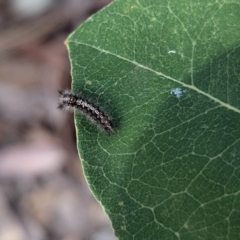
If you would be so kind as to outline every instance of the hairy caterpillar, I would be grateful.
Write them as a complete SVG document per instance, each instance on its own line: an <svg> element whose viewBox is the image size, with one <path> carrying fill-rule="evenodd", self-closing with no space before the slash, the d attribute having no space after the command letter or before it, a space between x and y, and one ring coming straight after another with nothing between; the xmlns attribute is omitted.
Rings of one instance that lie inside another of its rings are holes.
<svg viewBox="0 0 240 240"><path fill-rule="evenodd" d="M99 125L107 132L112 132L113 130L113 125L109 118L106 114L93 104L88 101L88 100L83 98L83 97L72 93L71 91L67 90L62 90L64 91L59 91L60 95L59 104L58 108L64 110L71 110L69 111L76 109L88 118Z"/></svg>

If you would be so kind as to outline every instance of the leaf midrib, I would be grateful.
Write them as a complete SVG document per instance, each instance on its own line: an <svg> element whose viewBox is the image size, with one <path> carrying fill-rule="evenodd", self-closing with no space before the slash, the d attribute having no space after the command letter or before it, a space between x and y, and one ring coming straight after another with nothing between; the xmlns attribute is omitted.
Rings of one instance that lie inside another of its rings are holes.
<svg viewBox="0 0 240 240"><path fill-rule="evenodd" d="M143 69L147 70L159 76L161 76L167 79L177 83L182 86L197 92L198 93L203 95L219 104L224 107L240 114L240 110L233 106L220 100L221 99L216 98L213 96L192 85L187 84L180 81L155 70L141 64L135 61L133 61L120 55L116 54L106 50L99 47L96 47L92 45L86 43L70 40L72 41L67 41L70 43L74 43L80 45L87 46L106 54L109 54L123 60L135 65L136 66Z"/></svg>

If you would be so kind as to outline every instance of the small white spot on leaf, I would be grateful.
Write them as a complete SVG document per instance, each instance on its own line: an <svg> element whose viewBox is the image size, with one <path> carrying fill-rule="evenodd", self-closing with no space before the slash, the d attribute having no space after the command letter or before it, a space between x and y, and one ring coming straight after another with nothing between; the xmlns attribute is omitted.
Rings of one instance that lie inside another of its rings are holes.
<svg viewBox="0 0 240 240"><path fill-rule="evenodd" d="M86 83L88 85L92 85L92 81L87 80Z"/></svg>
<svg viewBox="0 0 240 240"><path fill-rule="evenodd" d="M178 98L181 98L182 97L185 92L186 94L186 90L182 90L181 88L177 88L173 89L169 92L174 95Z"/></svg>
<svg viewBox="0 0 240 240"><path fill-rule="evenodd" d="M126 230L126 226L121 226L121 230Z"/></svg>
<svg viewBox="0 0 240 240"><path fill-rule="evenodd" d="M187 229L189 228L188 223L186 223L182 226Z"/></svg>
<svg viewBox="0 0 240 240"><path fill-rule="evenodd" d="M118 206L123 206L124 204L124 202L122 201L118 203L120 205Z"/></svg>
<svg viewBox="0 0 240 240"><path fill-rule="evenodd" d="M176 54L176 51L175 50L172 50L168 51L168 53L169 55Z"/></svg>

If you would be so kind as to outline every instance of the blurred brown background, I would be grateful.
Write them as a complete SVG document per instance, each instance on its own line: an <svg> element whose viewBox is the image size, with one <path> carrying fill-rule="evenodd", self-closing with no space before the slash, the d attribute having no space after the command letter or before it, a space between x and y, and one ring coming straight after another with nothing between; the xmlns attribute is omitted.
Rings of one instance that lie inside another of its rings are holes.
<svg viewBox="0 0 240 240"><path fill-rule="evenodd" d="M0 240L111 240L115 239L109 220L91 194L86 184L76 150L75 133L72 114L58 111L57 106L59 89L70 88L71 83L70 68L66 47L64 42L68 35L82 22L89 16L108 4L111 0L0 0Z"/></svg>

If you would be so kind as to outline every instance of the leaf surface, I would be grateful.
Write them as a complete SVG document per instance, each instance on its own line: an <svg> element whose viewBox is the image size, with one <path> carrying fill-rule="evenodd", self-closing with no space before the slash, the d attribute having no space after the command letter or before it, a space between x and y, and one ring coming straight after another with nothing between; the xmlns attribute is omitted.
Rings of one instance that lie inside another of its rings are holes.
<svg viewBox="0 0 240 240"><path fill-rule="evenodd" d="M89 100L98 106L111 117L116 130L109 136L78 113L75 114L75 123L77 131L78 149L88 183L94 195L101 203L112 222L116 236L122 239L205 239L240 239L240 81L240 2L236 0L206 0L200 1L182 0L118 0L86 21L70 36L67 43L71 61L74 92L83 94Z"/></svg>

